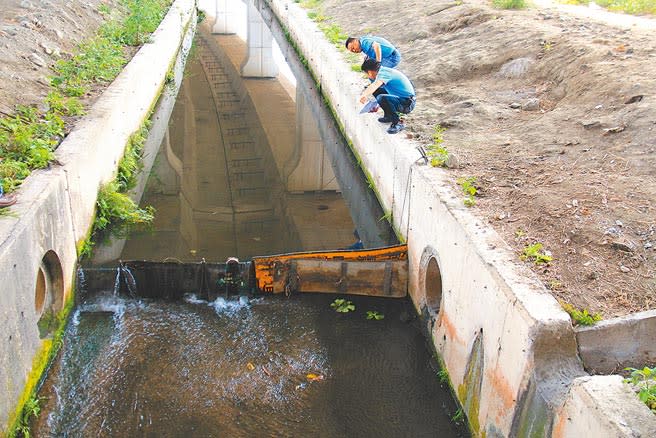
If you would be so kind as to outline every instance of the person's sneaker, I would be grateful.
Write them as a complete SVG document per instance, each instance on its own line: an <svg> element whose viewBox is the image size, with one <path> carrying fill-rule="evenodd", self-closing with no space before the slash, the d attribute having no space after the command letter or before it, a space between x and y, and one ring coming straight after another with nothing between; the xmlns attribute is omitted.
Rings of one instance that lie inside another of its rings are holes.
<svg viewBox="0 0 656 438"><path fill-rule="evenodd" d="M390 117L385 116L377 119L381 123L389 123L393 122L393 119Z"/></svg>
<svg viewBox="0 0 656 438"><path fill-rule="evenodd" d="M395 122L397 123L392 123L388 129L387 128L387 133L391 134L395 134L399 132L405 128L404 124L400 122Z"/></svg>

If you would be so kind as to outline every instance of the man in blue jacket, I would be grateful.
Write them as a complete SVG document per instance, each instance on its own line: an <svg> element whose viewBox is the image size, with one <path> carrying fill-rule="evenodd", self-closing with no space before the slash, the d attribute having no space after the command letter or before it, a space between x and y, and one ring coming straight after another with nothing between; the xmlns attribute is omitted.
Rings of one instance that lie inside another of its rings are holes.
<svg viewBox="0 0 656 438"><path fill-rule="evenodd" d="M395 69L382 66L372 58L366 58L361 67L372 82L363 92L359 100L363 104L374 95L378 103L384 112L384 117L377 119L382 123L392 123L387 131L391 135L399 132L404 129L404 125L400 120L399 113L408 114L414 109L416 101L415 90L410 80L401 72Z"/></svg>
<svg viewBox="0 0 656 438"><path fill-rule="evenodd" d="M401 60L401 56L398 50L385 38L373 36L365 36L361 37L348 37L345 43L347 49L354 53L364 53L366 57L375 60L385 67L393 68L397 66Z"/></svg>

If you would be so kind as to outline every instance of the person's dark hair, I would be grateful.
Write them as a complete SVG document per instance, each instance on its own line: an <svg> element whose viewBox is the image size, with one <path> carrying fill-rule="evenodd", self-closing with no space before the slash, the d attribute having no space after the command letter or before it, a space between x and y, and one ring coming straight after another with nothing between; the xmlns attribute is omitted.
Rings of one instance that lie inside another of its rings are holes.
<svg viewBox="0 0 656 438"><path fill-rule="evenodd" d="M366 58L368 59L365 59L361 66L361 70L364 72L373 71L378 71L380 67L380 63L375 60L376 59L370 58Z"/></svg>
<svg viewBox="0 0 656 438"><path fill-rule="evenodd" d="M353 37L348 37L345 42L345 45L348 50L348 47L349 43L358 39L359 38Z"/></svg>

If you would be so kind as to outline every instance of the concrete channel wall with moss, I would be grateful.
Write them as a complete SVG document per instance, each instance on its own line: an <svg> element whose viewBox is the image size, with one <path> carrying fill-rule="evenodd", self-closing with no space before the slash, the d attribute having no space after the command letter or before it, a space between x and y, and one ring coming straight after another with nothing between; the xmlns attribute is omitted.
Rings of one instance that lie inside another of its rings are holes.
<svg viewBox="0 0 656 438"><path fill-rule="evenodd" d="M18 192L19 202L0 221L0 330L4 336L0 346L0 436L7 433L32 395L49 361L58 349L65 321L72 307L78 251L91 232L99 188L115 178L118 164L132 135L141 129L157 103L174 66L185 64L179 58L189 50L196 23L196 5L194 0L175 0L161 24L125 68L55 151L57 162L47 169L35 171L24 182ZM46 329L38 322L48 313L59 327Z"/></svg>
<svg viewBox="0 0 656 438"><path fill-rule="evenodd" d="M445 170L424 165L415 143L401 135L389 136L372 114L360 115L357 99L364 84L362 76L352 71L343 55L296 2L285 0L248 0L259 10L285 54L290 58L296 52L310 70L355 154L372 183L381 203L397 232L408 243L410 270L409 293L448 375L474 435L487 437L588 436L656 436L656 418L617 376L587 376L578 354L576 337L568 316L530 270L516 262L516 256L497 234L478 219L464 206L459 196L451 191ZM620 404L622 409L611 409Z"/></svg>

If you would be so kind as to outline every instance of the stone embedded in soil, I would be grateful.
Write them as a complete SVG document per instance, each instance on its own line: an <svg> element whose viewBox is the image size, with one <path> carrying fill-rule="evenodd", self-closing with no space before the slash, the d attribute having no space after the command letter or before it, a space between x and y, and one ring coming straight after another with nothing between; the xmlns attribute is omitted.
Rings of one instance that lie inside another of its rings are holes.
<svg viewBox="0 0 656 438"><path fill-rule="evenodd" d="M581 121L581 123L585 129L590 129L597 128L601 126L601 122L598 120L589 120L587 121Z"/></svg>
<svg viewBox="0 0 656 438"><path fill-rule="evenodd" d="M540 100L537 98L531 98L524 102L522 106L522 110L527 111L535 111L539 110L540 106Z"/></svg>
<svg viewBox="0 0 656 438"><path fill-rule="evenodd" d="M612 248L626 252L631 252L635 251L636 245L632 242L628 240L624 239L622 240L615 240L611 242L611 246Z"/></svg>
<svg viewBox="0 0 656 438"><path fill-rule="evenodd" d="M30 53L29 60L31 61L35 64L40 67L44 67L47 65L46 61L37 54L36 53L32 53L31 55Z"/></svg>
<svg viewBox="0 0 656 438"><path fill-rule="evenodd" d="M510 79L515 78L519 78L525 75L534 61L528 58L519 58L507 62L500 68L496 76L505 78Z"/></svg>

